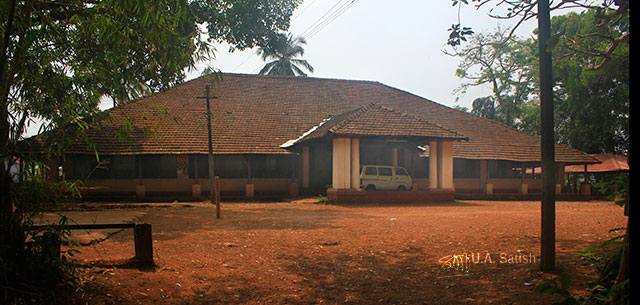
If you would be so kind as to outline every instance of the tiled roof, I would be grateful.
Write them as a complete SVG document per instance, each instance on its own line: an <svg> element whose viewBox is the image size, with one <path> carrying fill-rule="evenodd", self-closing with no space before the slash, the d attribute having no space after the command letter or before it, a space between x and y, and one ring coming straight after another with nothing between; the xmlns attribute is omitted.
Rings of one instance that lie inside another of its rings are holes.
<svg viewBox="0 0 640 305"><path fill-rule="evenodd" d="M592 173L599 172L609 172L628 171L629 169L628 160L626 156L611 154L613 153L607 154L595 154L590 156L592 156L603 162L599 164L589 164L587 167L587 171ZM565 167L565 172L583 173L585 169L584 170L584 165L573 165Z"/></svg>
<svg viewBox="0 0 640 305"><path fill-rule="evenodd" d="M456 132L448 130L440 126L427 122L417 117L406 114L384 106L377 105L372 103L368 105L331 117L320 124L290 144L297 144L323 137L335 136L375 137L380 136L387 137L420 138L424 140L424 144L429 139L440 139L467 140L466 137Z"/></svg>
<svg viewBox="0 0 640 305"><path fill-rule="evenodd" d="M454 157L476 159L496 159L520 161L540 161L540 138L523 133L499 123L441 105L426 99L377 82L300 77L235 74L224 74L224 79L215 83L211 105L213 118L214 154L280 154L289 152L280 147L283 143L298 138L313 127L329 118L373 103L393 110L398 113L407 113L421 120L467 137L468 141L454 142ZM112 119L102 121L102 129L89 129L88 134L101 154L149 154L170 153L175 154L204 153L208 151L206 111L204 96L206 84L211 84L211 77L202 77L188 81L169 90L146 97L106 111ZM556 145L556 161L571 163L593 163L598 161L584 153L563 145ZM67 150L78 153L91 153L93 149L79 140ZM118 140L117 133L125 129L128 141ZM131 127L123 128L125 120L133 123Z"/></svg>

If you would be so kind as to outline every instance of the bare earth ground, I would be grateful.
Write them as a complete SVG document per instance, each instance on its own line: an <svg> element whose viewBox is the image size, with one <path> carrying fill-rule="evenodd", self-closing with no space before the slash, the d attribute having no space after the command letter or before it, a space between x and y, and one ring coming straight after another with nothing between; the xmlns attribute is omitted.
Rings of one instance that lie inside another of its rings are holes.
<svg viewBox="0 0 640 305"><path fill-rule="evenodd" d="M550 304L556 296L542 296L533 292L534 285L544 278L558 278L557 274L539 273L540 235L540 202L458 201L454 203L411 205L334 205L316 204L312 200L276 203L222 203L222 219L215 220L215 208L206 204L170 204L162 206L137 208L147 213L141 220L152 224L155 268L139 269L126 263L134 254L132 229L115 234L103 242L81 247L79 275L84 284L68 301L77 304L366 304ZM615 236L608 230L625 226L626 219L621 208L610 202L558 202L556 208L557 267L572 275L572 292L584 292L588 282L596 278L593 267L575 252ZM456 265L450 256L466 254L472 259L465 265Z"/></svg>

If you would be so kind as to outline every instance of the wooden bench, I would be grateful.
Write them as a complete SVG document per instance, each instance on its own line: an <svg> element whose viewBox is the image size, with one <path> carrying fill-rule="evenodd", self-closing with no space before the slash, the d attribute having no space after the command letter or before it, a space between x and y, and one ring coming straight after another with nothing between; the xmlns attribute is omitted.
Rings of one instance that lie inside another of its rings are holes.
<svg viewBox="0 0 640 305"><path fill-rule="evenodd" d="M117 224L72 224L64 226L70 230L86 230L109 229L119 229L134 228L134 244L135 254L133 260L140 265L153 265L153 255L152 232L151 224L145 223L121 223ZM28 231L32 231L50 226L48 225L34 225L26 228ZM58 248L61 246L61 240L59 235L56 235Z"/></svg>

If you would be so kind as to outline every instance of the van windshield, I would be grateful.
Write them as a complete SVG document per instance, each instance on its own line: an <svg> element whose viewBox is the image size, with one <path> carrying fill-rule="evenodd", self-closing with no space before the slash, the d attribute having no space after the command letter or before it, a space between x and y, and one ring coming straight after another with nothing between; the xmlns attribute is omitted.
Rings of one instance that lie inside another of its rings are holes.
<svg viewBox="0 0 640 305"><path fill-rule="evenodd" d="M397 176L398 175L408 176L408 174L404 168L395 168L395 172Z"/></svg>

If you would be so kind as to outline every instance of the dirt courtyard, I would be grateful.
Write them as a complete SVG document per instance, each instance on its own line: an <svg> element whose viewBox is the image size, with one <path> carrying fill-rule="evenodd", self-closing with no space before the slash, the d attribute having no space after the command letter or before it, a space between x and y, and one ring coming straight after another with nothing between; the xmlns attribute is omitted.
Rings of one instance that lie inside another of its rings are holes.
<svg viewBox="0 0 640 305"><path fill-rule="evenodd" d="M222 203L222 219L215 219L215 207L202 203L179 203L142 206L133 208L145 213L140 220L152 224L155 268L139 269L126 263L134 254L132 229L126 229L99 243L80 247L77 256L82 285L69 302L78 304L431 304L549 304L557 297L534 294L533 289L542 278L557 278L556 274L539 273L540 237L540 202L457 201L452 203L409 205L347 205L319 204L311 199L304 201L261 203ZM588 202L556 202L557 267L572 275L572 292L584 292L588 282L596 278L593 267L576 252L615 236L609 230L627 225L623 209L610 202L592 201ZM456 264L453 255L467 255L466 264Z"/></svg>

